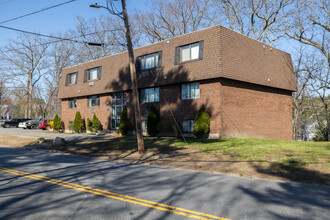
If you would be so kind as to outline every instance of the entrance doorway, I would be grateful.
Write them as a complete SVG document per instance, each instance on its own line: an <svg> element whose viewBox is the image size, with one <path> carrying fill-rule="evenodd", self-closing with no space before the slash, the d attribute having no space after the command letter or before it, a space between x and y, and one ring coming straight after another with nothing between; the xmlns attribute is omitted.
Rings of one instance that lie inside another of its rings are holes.
<svg viewBox="0 0 330 220"><path fill-rule="evenodd" d="M120 118L121 112L122 114L123 109L126 105L126 93L124 92L119 92L117 93L113 93L111 96L111 128L114 129L119 129Z"/></svg>

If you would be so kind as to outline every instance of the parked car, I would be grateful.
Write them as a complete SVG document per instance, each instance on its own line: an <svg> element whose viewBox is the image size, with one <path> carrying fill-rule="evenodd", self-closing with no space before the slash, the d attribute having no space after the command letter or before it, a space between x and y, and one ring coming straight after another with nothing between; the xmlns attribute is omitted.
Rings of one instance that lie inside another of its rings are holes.
<svg viewBox="0 0 330 220"><path fill-rule="evenodd" d="M26 129L27 128L26 125L27 120L26 122L20 122L18 126L20 128Z"/></svg>
<svg viewBox="0 0 330 220"><path fill-rule="evenodd" d="M30 121L27 122L27 128L30 129L34 129L38 128L40 124L41 124L44 119L43 118L40 118Z"/></svg>
<svg viewBox="0 0 330 220"><path fill-rule="evenodd" d="M1 119L0 122L0 126L1 128L2 124L7 120Z"/></svg>
<svg viewBox="0 0 330 220"><path fill-rule="evenodd" d="M43 119L41 118L37 118L39 119L31 120L19 123L18 127L25 129L27 128L30 129L34 129L38 128Z"/></svg>
<svg viewBox="0 0 330 220"><path fill-rule="evenodd" d="M32 119L22 119L16 118L18 119L12 119L8 121L5 121L2 125L2 127L6 128L13 127L18 127L19 123L22 122L27 121Z"/></svg>
<svg viewBox="0 0 330 220"><path fill-rule="evenodd" d="M45 130L50 130L48 129L52 128L52 121L50 120L42 119L41 123L39 124L39 128Z"/></svg>

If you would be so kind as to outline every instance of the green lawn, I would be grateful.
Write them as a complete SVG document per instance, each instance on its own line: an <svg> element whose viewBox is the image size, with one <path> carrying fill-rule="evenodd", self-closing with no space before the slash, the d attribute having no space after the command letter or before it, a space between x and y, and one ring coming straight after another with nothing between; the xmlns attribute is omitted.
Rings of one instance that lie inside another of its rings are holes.
<svg viewBox="0 0 330 220"><path fill-rule="evenodd" d="M187 141L189 145L195 145L199 147L204 154L212 153L216 152L222 154L226 154L232 156L234 159L248 161L258 161L277 162L286 163L289 165L296 166L298 162L302 165L308 163L322 163L326 167L330 167L330 142L308 142L288 141L267 139L249 138L226 138L219 140L197 140L191 139ZM181 141L175 141L171 144L174 146L183 146L186 144Z"/></svg>

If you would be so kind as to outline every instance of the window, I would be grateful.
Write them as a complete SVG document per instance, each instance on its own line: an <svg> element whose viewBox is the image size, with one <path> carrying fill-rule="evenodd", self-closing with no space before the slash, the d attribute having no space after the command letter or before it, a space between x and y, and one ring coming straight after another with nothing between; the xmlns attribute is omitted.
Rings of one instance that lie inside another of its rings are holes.
<svg viewBox="0 0 330 220"><path fill-rule="evenodd" d="M142 89L141 90L141 103L150 102L159 102L159 87L154 88Z"/></svg>
<svg viewBox="0 0 330 220"><path fill-rule="evenodd" d="M193 130L194 120L183 120L182 123L182 128L184 132L193 132Z"/></svg>
<svg viewBox="0 0 330 220"><path fill-rule="evenodd" d="M183 100L190 99L195 99L200 98L200 86L199 82L196 83L182 84L181 91L181 97Z"/></svg>
<svg viewBox="0 0 330 220"><path fill-rule="evenodd" d="M75 84L77 84L77 76L78 74L77 73L73 73L68 75L68 80L70 85Z"/></svg>
<svg viewBox="0 0 330 220"><path fill-rule="evenodd" d="M73 99L69 99L69 108L76 108L77 106L77 99L75 98L71 98Z"/></svg>
<svg viewBox="0 0 330 220"><path fill-rule="evenodd" d="M199 59L199 43L194 43L196 44L192 44L184 46L181 47L181 62L189 61L190 60Z"/></svg>
<svg viewBox="0 0 330 220"><path fill-rule="evenodd" d="M88 107L99 106L100 106L100 97L98 96L89 96L88 99Z"/></svg>
<svg viewBox="0 0 330 220"><path fill-rule="evenodd" d="M88 80L94 80L98 79L98 68L95 68L88 70Z"/></svg>
<svg viewBox="0 0 330 220"><path fill-rule="evenodd" d="M142 131L146 131L147 130L146 126L146 122L147 121L143 120L141 122Z"/></svg>
<svg viewBox="0 0 330 220"><path fill-rule="evenodd" d="M140 64L141 70L151 69L152 68L159 67L158 64L159 66L160 53L155 53L153 54L152 54L140 57Z"/></svg>

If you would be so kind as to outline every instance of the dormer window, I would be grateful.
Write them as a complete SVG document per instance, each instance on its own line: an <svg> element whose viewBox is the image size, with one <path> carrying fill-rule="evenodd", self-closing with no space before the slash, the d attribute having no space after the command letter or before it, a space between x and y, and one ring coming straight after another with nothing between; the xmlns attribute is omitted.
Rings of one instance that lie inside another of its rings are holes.
<svg viewBox="0 0 330 220"><path fill-rule="evenodd" d="M157 68L161 67L162 63L162 51L159 51L159 52L137 57L136 64L137 71L142 71L142 73L147 75L149 69Z"/></svg>
<svg viewBox="0 0 330 220"><path fill-rule="evenodd" d="M141 70L144 70L153 68L158 67L159 55L159 53L155 53L153 54L152 54L144 56L141 57L140 62Z"/></svg>
<svg viewBox="0 0 330 220"><path fill-rule="evenodd" d="M85 69L84 76L84 82L89 81L100 80L101 78L102 67L100 65L99 67L93 68L86 70Z"/></svg>
<svg viewBox="0 0 330 220"><path fill-rule="evenodd" d="M75 73L67 74L66 77L66 86L69 85L77 84L77 80L78 74L76 71Z"/></svg>

